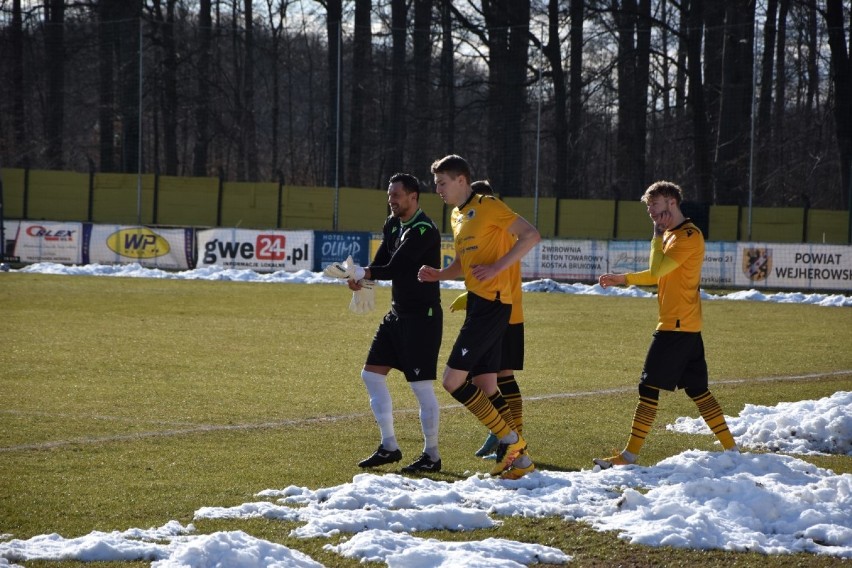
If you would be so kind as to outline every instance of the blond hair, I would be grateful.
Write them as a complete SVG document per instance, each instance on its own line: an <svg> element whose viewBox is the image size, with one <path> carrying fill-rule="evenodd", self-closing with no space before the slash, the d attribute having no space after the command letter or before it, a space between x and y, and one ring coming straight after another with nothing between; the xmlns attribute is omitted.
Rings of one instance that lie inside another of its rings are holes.
<svg viewBox="0 0 852 568"><path fill-rule="evenodd" d="M662 180L655 182L648 187L641 198L642 202L647 204L653 199L658 196L662 196L666 198L674 198L679 206L683 199L683 191L681 187L672 182Z"/></svg>

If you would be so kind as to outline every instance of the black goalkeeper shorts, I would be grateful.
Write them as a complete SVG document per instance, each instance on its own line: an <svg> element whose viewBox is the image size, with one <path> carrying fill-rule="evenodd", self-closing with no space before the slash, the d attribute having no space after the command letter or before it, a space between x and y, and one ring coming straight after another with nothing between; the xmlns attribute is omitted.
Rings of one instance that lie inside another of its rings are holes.
<svg viewBox="0 0 852 568"><path fill-rule="evenodd" d="M407 381L435 380L437 376L437 362L442 339L443 323L443 312L439 306L432 309L430 315L401 317L391 312L385 315L373 339L366 361L366 365L387 366L402 371Z"/></svg>

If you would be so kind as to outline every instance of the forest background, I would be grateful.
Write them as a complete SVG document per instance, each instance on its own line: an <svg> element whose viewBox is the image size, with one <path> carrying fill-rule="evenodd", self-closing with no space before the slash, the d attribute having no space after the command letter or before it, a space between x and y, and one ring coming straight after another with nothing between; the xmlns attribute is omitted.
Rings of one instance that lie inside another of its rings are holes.
<svg viewBox="0 0 852 568"><path fill-rule="evenodd" d="M279 181L302 186L385 188L390 173L407 170L429 183L429 163L449 152L462 154L472 163L475 178L489 178L503 196L549 196L561 198L635 199L653 179L669 178L684 185L693 201L717 205L754 205L852 209L852 40L849 3L839 0L327 0L0 0L0 167L218 177L233 181Z"/></svg>

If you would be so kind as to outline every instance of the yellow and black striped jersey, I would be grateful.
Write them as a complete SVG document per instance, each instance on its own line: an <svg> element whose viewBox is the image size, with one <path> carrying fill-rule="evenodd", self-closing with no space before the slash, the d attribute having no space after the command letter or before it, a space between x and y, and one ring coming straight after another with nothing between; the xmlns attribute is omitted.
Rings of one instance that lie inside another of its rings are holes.
<svg viewBox="0 0 852 568"><path fill-rule="evenodd" d="M626 274L626 283L634 285L658 285L659 320L656 329L670 331L700 332L702 328L702 315L699 286L705 250L704 236L689 218L678 226L668 230L662 236L652 239L648 270Z"/></svg>
<svg viewBox="0 0 852 568"><path fill-rule="evenodd" d="M497 299L504 304L513 304L513 267L502 271L494 278L486 281L480 281L471 274L474 266L494 263L507 253L512 247L517 239L506 230L519 216L495 196L472 194L471 198L452 212L451 219L456 256L460 260L467 290L490 301Z"/></svg>

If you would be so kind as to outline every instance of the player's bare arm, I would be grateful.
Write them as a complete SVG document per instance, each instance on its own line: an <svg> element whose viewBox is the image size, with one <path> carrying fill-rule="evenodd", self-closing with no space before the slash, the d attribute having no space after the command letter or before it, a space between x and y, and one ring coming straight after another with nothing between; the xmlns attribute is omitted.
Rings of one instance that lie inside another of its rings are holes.
<svg viewBox="0 0 852 568"><path fill-rule="evenodd" d="M520 261L534 246L540 242L541 238L539 231L532 225L522 217L517 217L515 221L508 227L508 232L516 236L517 240L511 249L502 257L492 264L476 265L472 270L474 277L481 281L488 280L495 277L499 273L515 263Z"/></svg>
<svg viewBox="0 0 852 568"><path fill-rule="evenodd" d="M608 273L600 276L599 279L599 284L604 288L615 285L626 285L626 274L618 274Z"/></svg>
<svg viewBox="0 0 852 568"><path fill-rule="evenodd" d="M439 269L426 265L422 266L418 272L418 279L422 282L434 282L444 280L451 280L460 277L462 274L461 264L457 256L451 264L443 269Z"/></svg>

